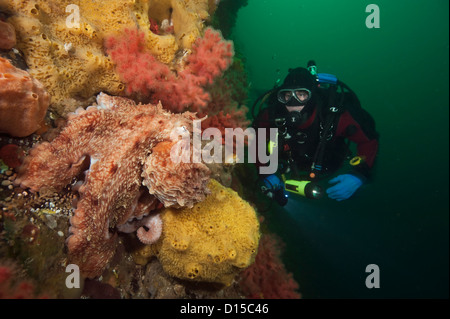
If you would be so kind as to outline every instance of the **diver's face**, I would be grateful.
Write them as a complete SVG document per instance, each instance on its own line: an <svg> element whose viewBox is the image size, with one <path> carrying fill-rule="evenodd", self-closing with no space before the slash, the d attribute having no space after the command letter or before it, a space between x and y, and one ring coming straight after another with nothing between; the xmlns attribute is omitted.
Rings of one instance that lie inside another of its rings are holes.
<svg viewBox="0 0 450 319"><path fill-rule="evenodd" d="M298 102L301 101L302 103L306 102L309 98L309 94L307 91L303 90L297 90L293 91L289 91L283 92L284 96L283 97L286 102L290 101L290 100ZM286 105L287 110L290 112L294 111L298 111L299 112L303 110L304 106L305 105L294 105L288 106ZM293 98L292 94L295 94L295 98Z"/></svg>
<svg viewBox="0 0 450 319"><path fill-rule="evenodd" d="M302 106L286 106L287 110L290 112L296 111L301 112L303 110L304 106L304 105Z"/></svg>

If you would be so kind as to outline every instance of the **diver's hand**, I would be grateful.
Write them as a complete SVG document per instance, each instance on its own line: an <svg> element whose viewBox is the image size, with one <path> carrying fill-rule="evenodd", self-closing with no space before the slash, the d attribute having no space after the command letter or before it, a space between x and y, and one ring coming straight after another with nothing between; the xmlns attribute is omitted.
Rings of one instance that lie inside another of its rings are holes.
<svg viewBox="0 0 450 319"><path fill-rule="evenodd" d="M284 206L287 204L288 200L288 196L285 191L284 188L284 183L274 174L273 174L264 178L264 180L262 181L264 185L261 187L261 191L268 197L272 199L277 202L280 206Z"/></svg>
<svg viewBox="0 0 450 319"><path fill-rule="evenodd" d="M263 182L264 187L267 189L274 191L284 188L284 184L277 175L273 174L265 177L262 182Z"/></svg>
<svg viewBox="0 0 450 319"><path fill-rule="evenodd" d="M340 201L350 198L354 193L363 183L360 179L353 175L349 174L345 174L337 176L329 181L330 184L337 184L325 190L330 198Z"/></svg>

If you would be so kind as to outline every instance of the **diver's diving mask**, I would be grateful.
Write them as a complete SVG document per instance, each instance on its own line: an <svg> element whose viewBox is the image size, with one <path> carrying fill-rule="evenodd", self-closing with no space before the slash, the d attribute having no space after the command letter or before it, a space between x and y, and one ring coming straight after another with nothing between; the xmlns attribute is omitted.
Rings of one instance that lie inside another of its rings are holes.
<svg viewBox="0 0 450 319"><path fill-rule="evenodd" d="M311 91L305 88L298 88L294 89L282 89L278 91L277 96L278 101L282 103L283 104L290 106L305 105L311 98Z"/></svg>

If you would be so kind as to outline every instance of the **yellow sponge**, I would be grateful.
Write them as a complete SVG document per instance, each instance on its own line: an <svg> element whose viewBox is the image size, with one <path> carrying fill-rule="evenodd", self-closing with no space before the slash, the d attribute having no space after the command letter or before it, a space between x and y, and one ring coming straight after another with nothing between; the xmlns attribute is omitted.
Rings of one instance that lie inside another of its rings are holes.
<svg viewBox="0 0 450 319"><path fill-rule="evenodd" d="M138 28L145 33L146 48L160 61L176 69L181 66L179 59L189 52L193 43L201 34L204 27L204 21L209 19L216 8L216 2L211 0L69 0L0 0L0 10L11 14L7 21L14 26L17 36L17 48L23 52L31 75L42 83L52 97L51 111L63 115L76 109L70 105L73 98L77 101L76 106L89 105L91 97L101 91L114 95L120 95L125 88L114 69L114 65L104 51L103 44L106 37L116 34L121 34L125 28ZM156 34L150 31L152 22L157 24L160 29L165 22L173 31Z"/></svg>
<svg viewBox="0 0 450 319"><path fill-rule="evenodd" d="M197 204L192 208L174 209L165 209L161 215L163 222L163 233L159 241L153 245L152 250L156 252L165 272L172 276L183 279L218 283L229 285L239 272L253 263L255 258L260 236L259 229L259 224L255 210L234 191L221 185L216 180L210 180L209 187L212 192L204 201Z"/></svg>

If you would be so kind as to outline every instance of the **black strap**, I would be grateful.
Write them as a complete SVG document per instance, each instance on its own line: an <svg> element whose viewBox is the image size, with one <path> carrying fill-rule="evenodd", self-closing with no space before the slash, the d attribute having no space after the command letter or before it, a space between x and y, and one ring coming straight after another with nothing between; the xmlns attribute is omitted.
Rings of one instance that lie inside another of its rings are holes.
<svg viewBox="0 0 450 319"><path fill-rule="evenodd" d="M341 92L341 98L338 105L337 103L337 85L333 85L328 88L328 100L327 107L328 105L327 115L325 121L324 120L325 125L323 128L319 143L313 158L313 161L311 167L310 176L313 180L322 170L322 165L326 147L327 142L332 138L332 133L333 125L338 115L342 106L343 100L343 92Z"/></svg>
<svg viewBox="0 0 450 319"><path fill-rule="evenodd" d="M324 129L317 148L315 153L311 167L311 173L314 173L314 175L310 174L310 177L313 178L317 176L317 173L320 173L322 170L322 165L326 147L327 142L329 141L329 137L335 120L338 113L337 112L333 112L328 115L326 120Z"/></svg>

